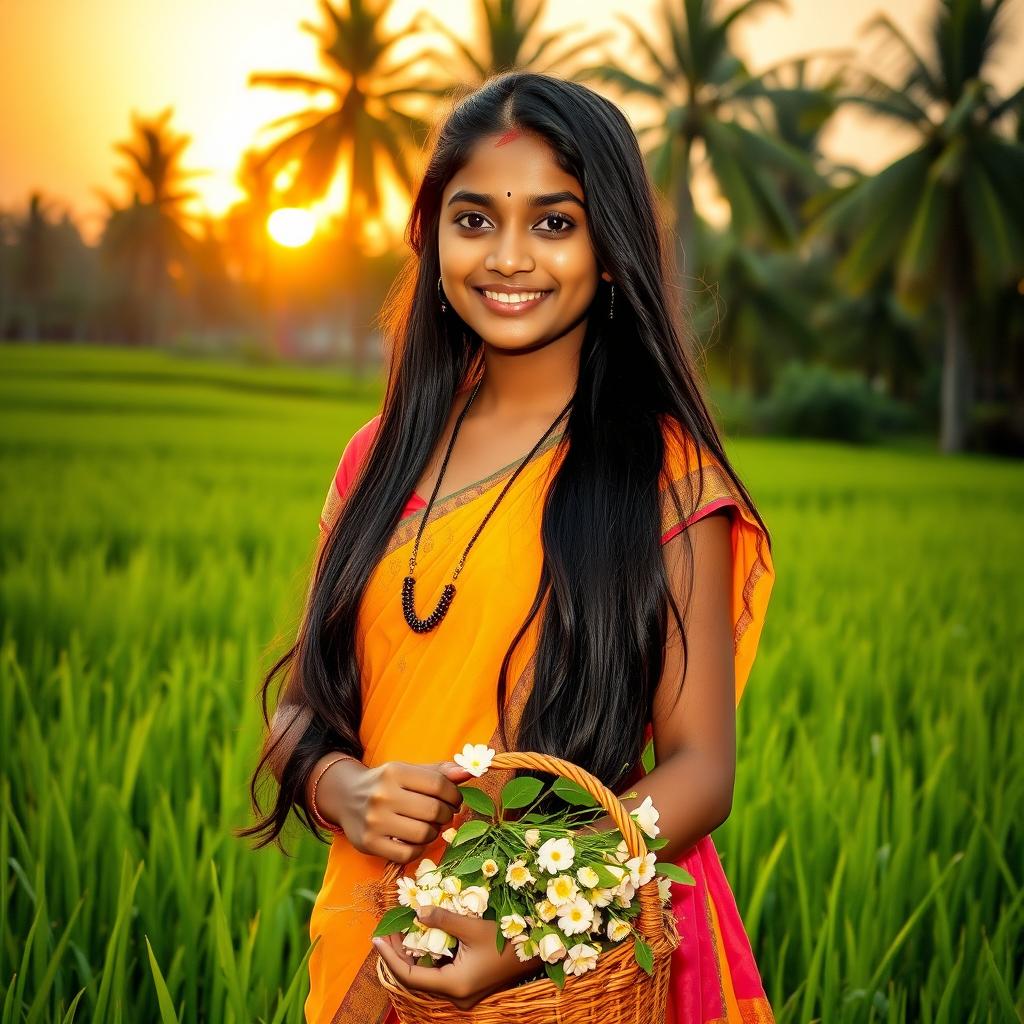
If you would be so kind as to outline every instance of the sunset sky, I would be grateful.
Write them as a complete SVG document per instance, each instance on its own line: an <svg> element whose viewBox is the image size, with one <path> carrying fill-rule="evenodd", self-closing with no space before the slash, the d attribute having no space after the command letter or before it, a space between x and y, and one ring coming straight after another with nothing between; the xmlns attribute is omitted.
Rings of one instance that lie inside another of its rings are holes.
<svg viewBox="0 0 1024 1024"><path fill-rule="evenodd" d="M262 125L303 105L303 96L247 86L250 71L315 71L319 68L314 37L298 28L301 20L321 21L316 0L178 0L173 4L144 0L0 0L0 208L23 207L30 190L38 187L56 207L69 206L91 239L102 224L103 205L92 189L118 190L112 142L129 136L131 111L151 115L172 104L176 111L171 126L192 136L185 163L210 173L193 180L207 210L219 214L240 195L233 181L241 152L257 140ZM814 50L851 47L863 55L872 51L858 30L881 5L870 0L789 0L788 12L769 7L755 13L736 42L754 71L790 56ZM900 153L907 141L851 112L841 114L824 140L828 155L870 169ZM1004 91L1020 84L1024 62L1024 3L1017 1L1007 13L1012 42L996 57L994 78ZM629 10L637 19L655 9L654 0L586 0L588 28L616 27L614 11ZM912 38L920 41L931 0L909 0L885 6ZM473 6L471 0L431 0L430 9L468 36ZM549 0L544 26L556 29L577 23L581 6L566 0ZM423 5L423 0L396 0L390 23L399 28ZM646 123L642 110L629 110L635 125ZM616 44L611 51L623 57L629 50Z"/></svg>

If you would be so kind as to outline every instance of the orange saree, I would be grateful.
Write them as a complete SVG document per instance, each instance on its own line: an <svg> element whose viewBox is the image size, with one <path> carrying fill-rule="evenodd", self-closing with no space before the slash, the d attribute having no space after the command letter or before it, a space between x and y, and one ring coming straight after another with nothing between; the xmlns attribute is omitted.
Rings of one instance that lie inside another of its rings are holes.
<svg viewBox="0 0 1024 1024"><path fill-rule="evenodd" d="M542 563L540 524L546 487L564 451L561 432L548 438L516 480L477 539L451 608L437 633L415 634L403 618L400 596L412 543L426 504L412 494L382 558L368 582L357 620L356 651L362 670L364 763L371 767L390 760L429 762L448 760L468 742L485 742L499 751L495 694L500 661L533 599ZM673 908L683 939L673 957L667 1024L733 1024L774 1021L731 891L709 836L675 861L694 876L697 886L673 886ZM310 939L320 938L309 960L310 988L304 1011L308 1024L400 1024L376 978L376 955L369 938L385 907L380 883L385 861L357 852L342 834L331 843L324 879L310 917ZM766 537L729 479L704 454L704 489L696 494L696 461L679 435L667 432L663 485L662 542L713 510L729 505L732 513L734 651L737 702L747 681L762 628L774 574ZM417 588L424 608L432 605L484 512L518 464L513 463L435 503L417 555ZM321 537L330 530L380 419L375 416L349 442L328 493L320 521ZM513 730L529 692L539 616L511 659L506 707ZM495 795L513 773L494 769L472 783ZM440 836L423 854L438 862L446 845ZM670 485L679 496L685 515L681 518L668 497ZM470 813L464 809L451 823L456 828ZM683 457L690 452L690 474Z"/></svg>

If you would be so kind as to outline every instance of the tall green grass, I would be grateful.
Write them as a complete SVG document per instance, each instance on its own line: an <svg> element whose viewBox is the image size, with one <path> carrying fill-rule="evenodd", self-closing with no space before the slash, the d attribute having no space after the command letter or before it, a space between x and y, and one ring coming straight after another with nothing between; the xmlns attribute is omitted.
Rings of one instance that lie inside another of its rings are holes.
<svg viewBox="0 0 1024 1024"><path fill-rule="evenodd" d="M229 832L249 820L246 784L261 738L256 689L266 667L294 634L325 490L346 439L376 410L377 393L325 370L255 369L98 348L1 347L0 357L0 845L5 891L0 913L1 1021L300 1021L307 988L308 914L323 871L326 849L295 830L289 840L292 857L251 849ZM754 672L740 708L739 765L733 813L715 837L779 1022L985 1022L1018 1020L1024 998L1024 846L1020 827L1024 774L1018 741L1024 693L1020 514L1024 477L1017 465L901 451L758 441L729 445L772 531L778 579Z"/></svg>

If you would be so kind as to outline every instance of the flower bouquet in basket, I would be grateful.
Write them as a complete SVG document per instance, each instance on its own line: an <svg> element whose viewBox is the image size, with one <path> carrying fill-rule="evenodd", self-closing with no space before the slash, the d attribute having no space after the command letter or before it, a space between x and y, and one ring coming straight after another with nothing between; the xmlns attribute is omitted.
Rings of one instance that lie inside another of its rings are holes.
<svg viewBox="0 0 1024 1024"><path fill-rule="evenodd" d="M635 924L642 907L637 891L655 877L661 906L670 902L670 883L696 884L690 874L675 864L657 861L655 851L668 841L659 838L658 813L649 797L628 814L640 829L649 852L644 856L631 856L621 830L598 831L584 827L603 815L606 808L580 784L559 774L549 786L533 777L514 778L502 788L497 806L483 790L468 784L458 787L475 817L442 834L448 845L437 864L425 857L410 876L397 878L397 904L385 913L373 935L403 934L402 945L418 955L417 964L434 967L454 957L458 943L454 936L416 921L416 907L435 905L456 913L492 919L497 923L496 942L500 953L508 942L514 943L516 956L524 963L533 958L560 990L567 975L582 975L595 968L608 950L631 940L636 963L650 976L655 963L650 945ZM491 766L495 751L481 744L469 744L453 759L478 778ZM565 810L543 814L532 809L552 795L565 804ZM540 755L504 754L501 761L525 757L569 765Z"/></svg>

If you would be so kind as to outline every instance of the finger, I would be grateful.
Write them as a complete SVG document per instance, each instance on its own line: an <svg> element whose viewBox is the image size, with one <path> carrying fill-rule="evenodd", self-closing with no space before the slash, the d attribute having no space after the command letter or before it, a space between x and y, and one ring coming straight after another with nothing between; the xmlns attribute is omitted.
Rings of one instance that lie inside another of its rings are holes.
<svg viewBox="0 0 1024 1024"><path fill-rule="evenodd" d="M385 818L380 830L399 841L412 845L423 847L429 846L437 839L440 830L437 825L409 817L399 813L389 813Z"/></svg>
<svg viewBox="0 0 1024 1024"><path fill-rule="evenodd" d="M385 838L377 837L366 847L371 855L403 865L422 858L426 849L425 845L410 843L389 836Z"/></svg>
<svg viewBox="0 0 1024 1024"><path fill-rule="evenodd" d="M437 906L422 906L415 909L417 920L427 927L438 928L462 941L472 945L488 934L494 923L468 915L461 915Z"/></svg>
<svg viewBox="0 0 1024 1024"><path fill-rule="evenodd" d="M462 802L462 795L455 784L443 774L439 765L409 765L408 784L403 784L404 788L443 800L450 804L454 810L458 810Z"/></svg>
<svg viewBox="0 0 1024 1024"><path fill-rule="evenodd" d="M393 808L396 813L434 825L440 829L451 819L455 811L448 802L419 793L408 790L401 790Z"/></svg>
<svg viewBox="0 0 1024 1024"><path fill-rule="evenodd" d="M445 995L449 995L449 984L447 978L442 976L442 971L433 967L424 967L405 961L392 946L377 937L372 940L375 947L398 981L405 987Z"/></svg>
<svg viewBox="0 0 1024 1024"><path fill-rule="evenodd" d="M386 942L410 965L415 964L418 957L412 950L403 944L400 933L393 933L384 937Z"/></svg>

